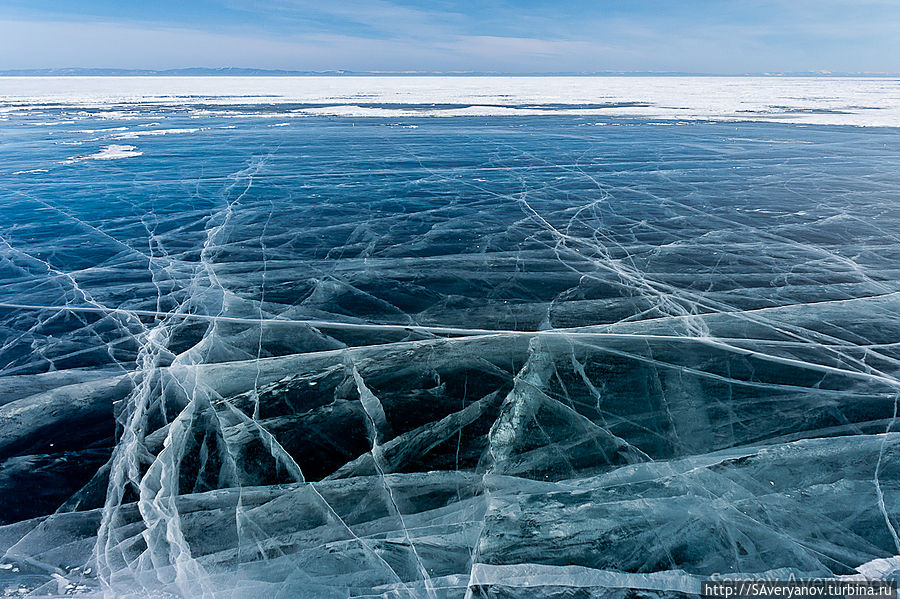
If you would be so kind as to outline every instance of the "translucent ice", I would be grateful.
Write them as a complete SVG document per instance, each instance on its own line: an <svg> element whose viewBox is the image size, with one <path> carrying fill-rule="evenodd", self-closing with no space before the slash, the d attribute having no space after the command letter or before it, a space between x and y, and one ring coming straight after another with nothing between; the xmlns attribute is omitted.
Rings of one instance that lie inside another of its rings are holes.
<svg viewBox="0 0 900 599"><path fill-rule="evenodd" d="M693 595L710 574L897 577L900 549L900 432L896 432L900 377L900 186L900 147L895 129L752 123L684 123L557 115L357 118L309 117L271 124L298 106L262 107L216 96L178 106L158 103L30 105L10 112L0 136L5 161L0 181L0 585L8 594L209 597L601 597ZM140 138L140 156L62 164L77 141L87 157L130 137Z"/></svg>

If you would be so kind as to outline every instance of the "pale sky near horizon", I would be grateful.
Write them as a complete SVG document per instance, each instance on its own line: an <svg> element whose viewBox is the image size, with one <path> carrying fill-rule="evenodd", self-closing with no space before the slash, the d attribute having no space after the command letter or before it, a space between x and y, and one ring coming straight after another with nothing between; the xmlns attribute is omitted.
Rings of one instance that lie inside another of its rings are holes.
<svg viewBox="0 0 900 599"><path fill-rule="evenodd" d="M158 0L151 2L112 0L0 0L0 69L66 68L71 67L156 69L191 67L245 67L301 70L559 72L630 71L668 71L727 74L804 71L900 73L900 0L632 0L561 0L554 2L519 0L402 1L398 0Z"/></svg>

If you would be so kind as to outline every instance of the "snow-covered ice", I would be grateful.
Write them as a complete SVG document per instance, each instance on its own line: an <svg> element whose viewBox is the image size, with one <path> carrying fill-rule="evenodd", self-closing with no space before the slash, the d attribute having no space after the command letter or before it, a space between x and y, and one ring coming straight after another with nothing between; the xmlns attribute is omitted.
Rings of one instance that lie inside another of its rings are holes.
<svg viewBox="0 0 900 599"><path fill-rule="evenodd" d="M95 153L81 156L72 156L61 162L64 164L70 164L86 160L115 160L125 158L141 156L143 153L134 146L113 144L105 146ZM31 171L18 171L21 172L40 172L42 169L34 169Z"/></svg>
<svg viewBox="0 0 900 599"><path fill-rule="evenodd" d="M331 77L0 77L0 113L38 110L61 103L73 106L127 110L143 106L193 107L205 112L252 105L255 112L268 109L279 115L293 105L292 114L359 117L571 115L704 120L742 120L868 126L900 126L900 80L894 78L754 77Z"/></svg>

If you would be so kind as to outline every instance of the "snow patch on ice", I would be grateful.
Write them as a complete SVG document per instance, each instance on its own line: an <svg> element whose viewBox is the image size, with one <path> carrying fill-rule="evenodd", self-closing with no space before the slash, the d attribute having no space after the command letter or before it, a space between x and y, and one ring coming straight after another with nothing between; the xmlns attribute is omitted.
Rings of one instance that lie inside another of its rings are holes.
<svg viewBox="0 0 900 599"><path fill-rule="evenodd" d="M121 126L123 127L117 127L94 129L85 129L73 131L76 133L85 133L90 134L101 133L105 133L115 131L126 131L128 127Z"/></svg>
<svg viewBox="0 0 900 599"><path fill-rule="evenodd" d="M111 136L115 139L134 139L146 136L158 136L174 134L187 134L194 133L200 130L199 128L174 128L170 129L149 130L143 131L131 131Z"/></svg>
<svg viewBox="0 0 900 599"><path fill-rule="evenodd" d="M878 558L858 566L856 570L860 574L841 577L850 579L857 578L861 578L865 580L880 580L885 579L900 572L900 555L887 558Z"/></svg>
<svg viewBox="0 0 900 599"><path fill-rule="evenodd" d="M83 156L73 157L61 162L61 164L68 164L80 162L86 160L113 160L140 156L144 154L134 146L128 145L114 145L106 146L99 151L93 154Z"/></svg>

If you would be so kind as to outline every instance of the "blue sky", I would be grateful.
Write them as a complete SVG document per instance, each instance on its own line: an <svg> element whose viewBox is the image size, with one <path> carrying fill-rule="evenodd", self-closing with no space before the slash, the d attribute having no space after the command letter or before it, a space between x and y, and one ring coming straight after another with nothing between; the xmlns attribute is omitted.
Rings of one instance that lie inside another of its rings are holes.
<svg viewBox="0 0 900 599"><path fill-rule="evenodd" d="M389 70L530 72L659 71L722 73L809 71L900 73L900 0L563 0L540 2L533 0L442 0L413 2L389 0L0 0L0 69L78 67L163 68L227 66L309 70Z"/></svg>

